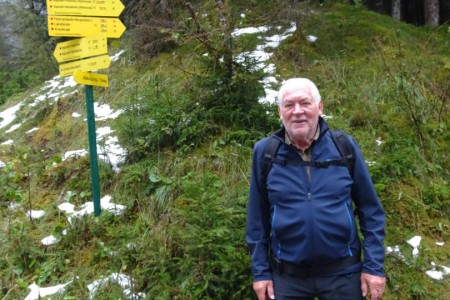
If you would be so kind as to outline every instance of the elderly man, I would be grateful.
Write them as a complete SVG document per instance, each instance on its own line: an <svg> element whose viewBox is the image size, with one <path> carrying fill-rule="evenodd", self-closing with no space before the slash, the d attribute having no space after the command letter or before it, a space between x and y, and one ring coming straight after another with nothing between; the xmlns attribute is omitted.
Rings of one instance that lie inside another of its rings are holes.
<svg viewBox="0 0 450 300"><path fill-rule="evenodd" d="M294 78L286 81L278 92L279 114L283 124L282 129L270 137L260 140L254 147L248 209L246 238L252 260L252 269L254 277L253 287L259 299L320 299L350 300L363 299L370 293L370 299L381 299L385 288L384 265L384 249L383 245L385 221L385 214L374 188L362 153L354 140L348 136L348 146L354 155L352 171L344 164L332 163L343 159L327 124L321 116L323 107L319 91L313 82L304 78ZM279 146L268 173L264 174L264 161L267 157L267 145L270 139L278 139ZM361 246L355 221L354 206L363 237L363 249L364 257L361 262Z"/></svg>

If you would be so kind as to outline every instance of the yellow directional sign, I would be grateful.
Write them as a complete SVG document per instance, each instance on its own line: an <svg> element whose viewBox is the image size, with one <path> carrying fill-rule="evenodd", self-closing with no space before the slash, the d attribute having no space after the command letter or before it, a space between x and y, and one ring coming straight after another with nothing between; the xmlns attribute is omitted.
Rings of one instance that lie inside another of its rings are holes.
<svg viewBox="0 0 450 300"><path fill-rule="evenodd" d="M106 55L102 55L100 56L94 57L62 64L59 66L60 72L60 76L64 77L65 76L73 75L75 71L81 70L82 71L90 71L108 68L111 62L110 56Z"/></svg>
<svg viewBox="0 0 450 300"><path fill-rule="evenodd" d="M74 72L74 79L78 84L82 84L96 86L108 87L108 76L103 74L97 74L88 72L80 71L79 70Z"/></svg>
<svg viewBox="0 0 450 300"><path fill-rule="evenodd" d="M48 32L49 36L83 37L101 35L112 38L119 38L126 29L122 22L117 18L86 17L66 16L56 16L50 15L48 18Z"/></svg>
<svg viewBox="0 0 450 300"><path fill-rule="evenodd" d="M124 9L124 5L118 0L109 0L105 1L95 0L47 0L47 11L49 15L67 15L90 16L106 16L115 17L119 16Z"/></svg>
<svg viewBox="0 0 450 300"><path fill-rule="evenodd" d="M107 53L107 37L86 37L84 38L75 39L57 44L53 54L58 62L64 62L88 57L95 56Z"/></svg>

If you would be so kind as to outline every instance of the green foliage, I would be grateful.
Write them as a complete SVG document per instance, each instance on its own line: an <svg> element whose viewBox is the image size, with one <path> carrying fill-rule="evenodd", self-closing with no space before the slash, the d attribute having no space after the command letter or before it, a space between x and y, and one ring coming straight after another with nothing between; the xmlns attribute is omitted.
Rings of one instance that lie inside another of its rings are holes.
<svg viewBox="0 0 450 300"><path fill-rule="evenodd" d="M175 0L177 1L167 1L164 5L158 2L146 1L127 1L124 14L127 31L129 46L132 50L134 55L141 61L146 61L162 52L170 51L179 46L178 33L176 30L177 20L177 16L184 8L184 1Z"/></svg>
<svg viewBox="0 0 450 300"><path fill-rule="evenodd" d="M119 135L121 139L127 147L129 161L137 161L152 152L161 151L165 149L175 149L186 150L192 147L198 146L205 139L207 135L214 133L215 129L214 125L209 123L207 115L197 104L187 97L183 91L174 89L170 80L162 80L158 74L148 76L147 81L140 83L145 86L129 96L125 113L118 119L119 127Z"/></svg>
<svg viewBox="0 0 450 300"><path fill-rule="evenodd" d="M8 232L6 232L5 238L5 249L7 253L11 253L11 257L2 257L1 260L2 270L10 270L10 277L5 281L10 282L14 282L16 277L20 277L25 272L32 270L36 260L40 259L42 253L37 249L34 246L31 240L27 237L31 230L30 222L25 222L21 224L17 223L10 223Z"/></svg>
<svg viewBox="0 0 450 300"><path fill-rule="evenodd" d="M150 293L154 295L160 295L161 299L169 298L192 299L241 299L250 297L250 291L246 286L250 283L247 275L249 271L249 260L244 242L240 237L244 236L245 224L245 207L236 204L235 200L223 193L225 183L216 176L209 173L204 173L200 182L198 176L193 173L189 173L182 178L181 196L177 198L169 213L171 222L167 234L169 238L166 242L166 251L151 252L147 257L147 273Z"/></svg>
<svg viewBox="0 0 450 300"><path fill-rule="evenodd" d="M20 71L13 72L10 70L4 70L3 67L0 73L0 81L4 83L0 88L0 104L2 104L11 96L16 93L23 91L29 87L29 82L33 81L30 77L30 75Z"/></svg>
<svg viewBox="0 0 450 300"><path fill-rule="evenodd" d="M428 205L429 207L434 209L442 214L442 216L446 216L450 215L450 187L448 182L440 178L435 179L437 180L432 180L425 188L423 192L424 203Z"/></svg>
<svg viewBox="0 0 450 300"><path fill-rule="evenodd" d="M206 109L211 116L213 122L226 127L235 128L245 128L265 131L271 126L263 107L258 103L258 99L264 95L264 91L259 81L263 79L263 73L259 72L251 72L251 66L237 67L233 69L234 74L230 78L224 66L219 66L211 67L211 65L217 64L217 61L206 59L204 68L206 72L201 76L196 77L195 80L198 86L197 93L200 92L199 102L202 108Z"/></svg>
<svg viewBox="0 0 450 300"><path fill-rule="evenodd" d="M11 203L16 202L21 202L24 192L21 187L21 183L24 176L20 172L16 172L15 163L13 162L9 162L2 168L0 168L0 184L3 188L0 191L0 207L5 208Z"/></svg>
<svg viewBox="0 0 450 300"><path fill-rule="evenodd" d="M172 153L165 151L165 159L152 158L126 167L122 172L122 183L119 187L120 194L127 194L129 199L136 199L133 206L139 208L132 213L138 216L130 237L136 242L136 247L123 256L122 266L131 266L137 281L137 290L146 290L148 294L157 299L195 299L245 299L251 297L252 291L248 288L251 280L249 276L249 259L244 242L241 238L244 234L245 226L245 207L248 182L243 171L248 168L251 149L237 145L229 145L219 142L206 149L198 149L197 154L183 159ZM129 231L124 230L122 235L127 236Z"/></svg>
<svg viewBox="0 0 450 300"><path fill-rule="evenodd" d="M1 16L3 25L2 34L2 39L0 47L0 80L2 84L0 87L0 104L2 104L12 95L23 91L47 79L52 75L56 73L56 65L51 59L51 53L50 49L52 45L48 41L49 39L46 33L46 25L44 15L40 16L27 5L21 3L17 4L2 3Z"/></svg>

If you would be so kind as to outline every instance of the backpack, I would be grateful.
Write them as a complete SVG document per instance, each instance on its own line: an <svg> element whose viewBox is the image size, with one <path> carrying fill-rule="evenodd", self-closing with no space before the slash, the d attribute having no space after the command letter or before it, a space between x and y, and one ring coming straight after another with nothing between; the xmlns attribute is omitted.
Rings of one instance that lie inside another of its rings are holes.
<svg viewBox="0 0 450 300"><path fill-rule="evenodd" d="M276 155L281 144L281 141L274 137L270 137L266 144L265 148L263 166L262 170L265 180L267 180L267 176L269 172L273 162L283 165L291 164L292 165L301 165L319 167L326 167L333 165L347 166L350 174L353 180L355 155L354 155L348 135L342 130L332 130L331 133L333 141L341 156L341 159L337 160L319 161L289 161L276 158Z"/></svg>

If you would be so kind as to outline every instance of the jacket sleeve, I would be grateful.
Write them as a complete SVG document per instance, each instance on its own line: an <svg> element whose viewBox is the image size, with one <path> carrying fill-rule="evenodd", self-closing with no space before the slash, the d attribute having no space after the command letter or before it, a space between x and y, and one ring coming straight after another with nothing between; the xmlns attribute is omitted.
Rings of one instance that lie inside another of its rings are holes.
<svg viewBox="0 0 450 300"><path fill-rule="evenodd" d="M352 189L352 196L356 206L356 209L359 219L360 228L363 236L363 251L364 255L362 272L378 276L384 276L384 259L385 253L383 243L385 235L385 213L381 203L377 195L362 153L356 142L352 138L353 149L355 156L355 164L353 177L354 183Z"/></svg>
<svg viewBox="0 0 450 300"><path fill-rule="evenodd" d="M262 171L264 152L264 146L267 139L263 139L256 144L253 151L252 167L251 171L249 196L247 217L246 240L251 257L252 263L252 269L254 281L271 280L270 267L268 256L268 251L270 236L270 208L267 196L267 192L265 180Z"/></svg>

